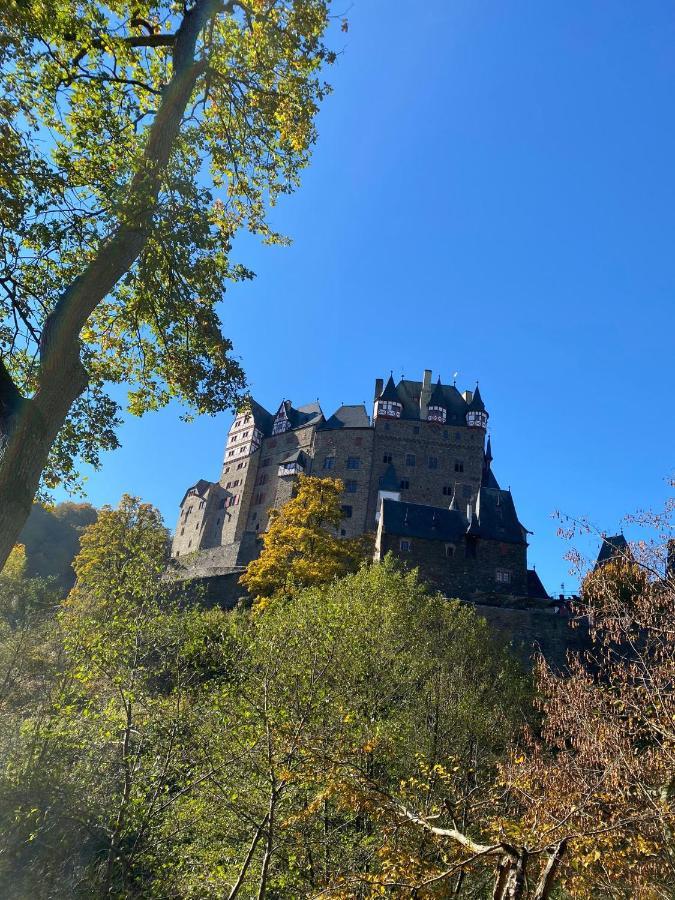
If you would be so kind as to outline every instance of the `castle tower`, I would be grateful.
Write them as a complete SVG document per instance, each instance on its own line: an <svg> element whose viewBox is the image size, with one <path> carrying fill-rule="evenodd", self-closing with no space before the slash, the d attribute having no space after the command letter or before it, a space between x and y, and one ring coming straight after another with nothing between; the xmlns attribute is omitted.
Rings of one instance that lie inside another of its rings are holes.
<svg viewBox="0 0 675 900"><path fill-rule="evenodd" d="M476 385L475 391L471 397L466 416L466 424L472 428L480 428L486 430L489 416L485 408L478 385Z"/></svg>
<svg viewBox="0 0 675 900"><path fill-rule="evenodd" d="M428 421L432 421L445 423L447 418L447 409L444 394L439 376L437 383L429 398L426 417Z"/></svg>
<svg viewBox="0 0 675 900"><path fill-rule="evenodd" d="M376 399L374 413L374 418L389 418L400 419L401 417L403 406L391 374L386 385L381 394Z"/></svg>

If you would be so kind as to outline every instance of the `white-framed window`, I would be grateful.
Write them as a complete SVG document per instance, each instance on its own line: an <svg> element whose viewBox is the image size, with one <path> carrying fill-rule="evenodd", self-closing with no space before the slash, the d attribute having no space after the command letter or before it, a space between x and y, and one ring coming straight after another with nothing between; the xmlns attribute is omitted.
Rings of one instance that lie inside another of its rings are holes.
<svg viewBox="0 0 675 900"><path fill-rule="evenodd" d="M445 408L436 406L430 406L428 409L428 413L427 417L428 421L432 421L444 423L446 422L446 416L447 414Z"/></svg>
<svg viewBox="0 0 675 900"><path fill-rule="evenodd" d="M408 539L401 539L399 544L399 548L401 552L411 552L411 541Z"/></svg>
<svg viewBox="0 0 675 900"><path fill-rule="evenodd" d="M378 401L377 408L377 415L392 418L400 418L402 410L402 405L395 401Z"/></svg>
<svg viewBox="0 0 675 900"><path fill-rule="evenodd" d="M498 584L510 584L512 579L510 571L505 569L498 568L495 572L495 579Z"/></svg>
<svg viewBox="0 0 675 900"><path fill-rule="evenodd" d="M469 427L473 427L486 428L488 419L487 413L483 412L469 411L466 415L466 422Z"/></svg>

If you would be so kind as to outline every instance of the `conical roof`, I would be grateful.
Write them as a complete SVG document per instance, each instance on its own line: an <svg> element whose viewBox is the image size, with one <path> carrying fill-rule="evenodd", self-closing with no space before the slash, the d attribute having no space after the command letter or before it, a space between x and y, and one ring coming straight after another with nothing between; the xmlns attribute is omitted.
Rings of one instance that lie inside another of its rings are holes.
<svg viewBox="0 0 675 900"><path fill-rule="evenodd" d="M428 407L436 407L447 408L447 405L441 383L440 376L432 392L428 402Z"/></svg>
<svg viewBox="0 0 675 900"><path fill-rule="evenodd" d="M482 399L478 385L477 385L471 401L468 407L468 410L474 412L485 412L485 406Z"/></svg>
<svg viewBox="0 0 675 900"><path fill-rule="evenodd" d="M378 399L385 401L391 401L401 403L392 375L391 374L382 393Z"/></svg>
<svg viewBox="0 0 675 900"><path fill-rule="evenodd" d="M379 489L385 491L398 492L400 488L400 483L394 467L391 463L385 471L385 473L379 478Z"/></svg>

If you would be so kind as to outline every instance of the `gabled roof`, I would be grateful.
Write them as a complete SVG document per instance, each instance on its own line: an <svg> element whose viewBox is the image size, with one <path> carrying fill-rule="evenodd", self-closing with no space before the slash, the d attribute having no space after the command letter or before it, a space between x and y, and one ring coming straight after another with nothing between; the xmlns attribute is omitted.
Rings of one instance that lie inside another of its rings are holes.
<svg viewBox="0 0 675 900"><path fill-rule="evenodd" d="M548 594L535 569L527 569L527 593L529 597L537 599L550 599Z"/></svg>
<svg viewBox="0 0 675 900"><path fill-rule="evenodd" d="M255 426L265 435L271 434L273 423L275 417L256 401L250 397L241 411L245 411L248 407L253 418Z"/></svg>
<svg viewBox="0 0 675 900"><path fill-rule="evenodd" d="M296 409L291 407L287 412L289 419L293 428L297 428L312 424L319 424L324 421L323 413L318 402L304 405Z"/></svg>
<svg viewBox="0 0 675 900"><path fill-rule="evenodd" d="M474 412L485 412L485 406L482 399L478 385L477 384L474 393L472 399L468 406L468 410Z"/></svg>
<svg viewBox="0 0 675 900"><path fill-rule="evenodd" d="M379 489L384 491L395 492L399 492L400 488L400 482L393 464L389 464L383 475L379 478Z"/></svg>
<svg viewBox="0 0 675 900"><path fill-rule="evenodd" d="M197 494L200 498L205 499L208 494L209 490L213 487L215 483L200 478L196 483L187 489L180 504L180 508L184 505L186 498L193 492Z"/></svg>
<svg viewBox="0 0 675 900"><path fill-rule="evenodd" d="M280 460L280 465L292 463L297 463L306 469L307 457L305 453L301 450L297 450Z"/></svg>
<svg viewBox="0 0 675 900"><path fill-rule="evenodd" d="M596 565L599 565L617 557L621 557L625 558L630 556L630 550L625 535L621 534L609 537L604 537L597 560Z"/></svg>
<svg viewBox="0 0 675 900"><path fill-rule="evenodd" d="M398 392L393 380L393 376L391 374L383 391L378 399L384 401L401 402Z"/></svg>
<svg viewBox="0 0 675 900"><path fill-rule="evenodd" d="M321 427L325 429L360 428L365 427L369 427L370 421L364 405L359 403L358 405L342 405Z"/></svg>
<svg viewBox="0 0 675 900"><path fill-rule="evenodd" d="M397 501L385 498L382 503L382 528L384 533L434 540L456 542L463 539L466 528L466 520L459 511Z"/></svg>
<svg viewBox="0 0 675 900"><path fill-rule="evenodd" d="M479 537L486 539L490 539L502 542L521 544L526 543L526 530L519 521L510 491L487 487L481 487L478 493L474 519L478 519Z"/></svg>

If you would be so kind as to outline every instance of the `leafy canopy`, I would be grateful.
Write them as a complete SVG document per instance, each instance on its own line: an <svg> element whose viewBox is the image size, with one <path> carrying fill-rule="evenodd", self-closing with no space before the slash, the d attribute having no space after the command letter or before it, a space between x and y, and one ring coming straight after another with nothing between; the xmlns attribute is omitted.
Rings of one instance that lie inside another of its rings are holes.
<svg viewBox="0 0 675 900"><path fill-rule="evenodd" d="M343 484L339 479L323 478L301 475L298 480L297 493L279 509L270 509L268 529L263 536L263 549L259 557L250 563L240 581L251 595L259 599L291 595L300 588L329 582L355 569L367 553L367 539L341 539L336 535L343 518L341 507Z"/></svg>
<svg viewBox="0 0 675 900"><path fill-rule="evenodd" d="M39 0L6 0L0 13L0 204L4 212L0 236L0 362L22 396L29 397L40 388L40 352L49 316L120 229L141 248L127 269L75 330L88 386L75 401L55 443L43 479L46 485L77 483L77 457L96 465L101 450L116 447L120 409L108 386L128 384L128 409L137 416L177 398L197 412L217 413L238 400L245 377L222 330L216 306L228 282L252 277L252 272L230 259L231 238L243 228L272 243L283 240L267 222L267 209L296 186L315 138L314 117L327 88L319 76L320 67L334 58L321 41L328 21L328 0L253 0L249 2L202 0L183 6L167 0ZM201 23L192 64L184 59L178 38L196 15ZM171 117L180 90L188 90L186 106L175 130ZM58 324L65 334L73 323L66 317ZM171 78L184 67L177 85Z"/></svg>

